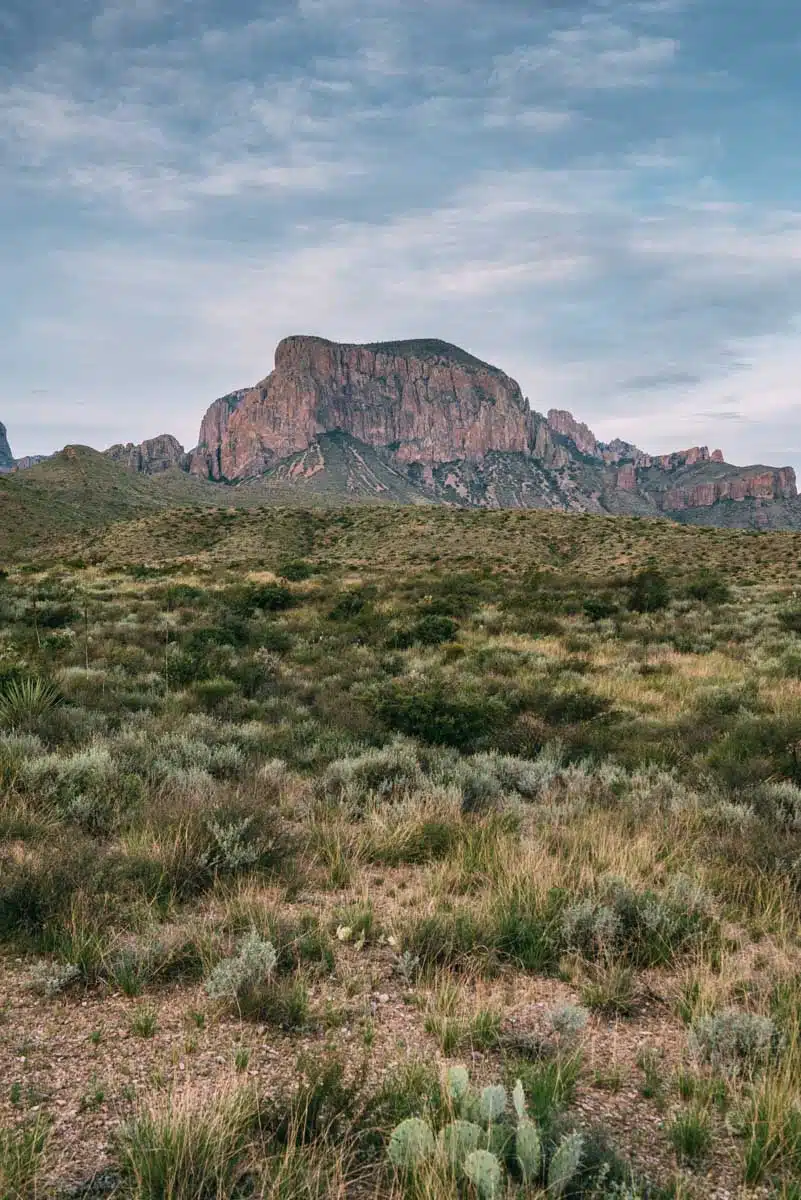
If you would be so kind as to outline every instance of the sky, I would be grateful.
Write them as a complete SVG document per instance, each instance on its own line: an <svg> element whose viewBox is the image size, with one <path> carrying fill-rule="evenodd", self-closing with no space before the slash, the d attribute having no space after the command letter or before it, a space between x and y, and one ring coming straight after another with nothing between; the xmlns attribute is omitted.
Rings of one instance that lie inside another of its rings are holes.
<svg viewBox="0 0 801 1200"><path fill-rule="evenodd" d="M455 343L516 377L535 411L567 407L606 441L619 436L655 453L701 444L723 448L728 462L801 465L801 69L799 0L404 0L7 0L0 0L0 412L16 455L48 453L72 441L103 447L168 431L194 447L202 414L215 397L262 379L272 368L275 345L286 334L309 333L349 342L435 336Z"/></svg>

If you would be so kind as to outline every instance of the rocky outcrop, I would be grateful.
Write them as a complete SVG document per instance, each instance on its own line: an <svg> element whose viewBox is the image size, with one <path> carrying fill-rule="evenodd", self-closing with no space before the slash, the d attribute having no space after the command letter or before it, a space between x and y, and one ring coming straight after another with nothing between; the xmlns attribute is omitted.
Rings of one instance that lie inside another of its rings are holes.
<svg viewBox="0 0 801 1200"><path fill-rule="evenodd" d="M15 463L7 437L7 431L4 425L0 422L0 470L10 470L15 464Z"/></svg>
<svg viewBox="0 0 801 1200"><path fill-rule="evenodd" d="M517 384L501 371L446 343L433 340L358 345L338 344L317 337L294 336L281 341L276 351L274 372L254 388L216 401L204 418L197 451L193 455L192 470L219 479L235 480L262 473L280 460L307 448L318 435L339 430L370 446L386 448L397 463L433 464L457 459L476 460L493 450L530 454L537 437L537 423Z"/></svg>
<svg viewBox="0 0 801 1200"><path fill-rule="evenodd" d="M241 389L219 398L211 405L202 421L197 448L190 453L190 471L198 476L219 480L223 478L225 474L222 467L223 447L227 445L229 425L233 416L249 394L257 389Z"/></svg>
<svg viewBox="0 0 801 1200"><path fill-rule="evenodd" d="M132 443L114 445L105 451L106 456L135 472L149 475L158 474L175 467L185 468L189 463L183 446L171 435L161 435L136 445Z"/></svg>
<svg viewBox="0 0 801 1200"><path fill-rule="evenodd" d="M796 475L792 468L761 468L751 471L744 471L732 477L669 488L657 494L657 504L663 511L680 512L684 510L710 507L722 501L766 500L770 501L794 499L797 495Z"/></svg>
<svg viewBox="0 0 801 1200"><path fill-rule="evenodd" d="M602 458L600 447L595 436L588 426L576 420L571 413L561 410L549 410L547 417L549 427L556 433L569 439L580 453L592 458Z"/></svg>
<svg viewBox="0 0 801 1200"><path fill-rule="evenodd" d="M643 456L643 461L637 464L644 467L654 465L665 471L673 471L685 466L693 466L699 463L714 462L723 464L725 460L721 450L717 449L710 453L708 447L696 447L666 455L654 456Z"/></svg>

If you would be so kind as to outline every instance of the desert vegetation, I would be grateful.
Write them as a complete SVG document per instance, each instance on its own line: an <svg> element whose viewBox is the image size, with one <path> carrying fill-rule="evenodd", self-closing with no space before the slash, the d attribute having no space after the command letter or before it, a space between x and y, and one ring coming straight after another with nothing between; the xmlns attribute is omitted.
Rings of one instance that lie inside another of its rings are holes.
<svg viewBox="0 0 801 1200"><path fill-rule="evenodd" d="M0 1189L1 1198L118 1196L136 1200L221 1200L228 1197L528 1197L797 1196L801 1167L801 608L796 537L681 528L658 522L528 513L388 509L162 513L7 561L0 577Z"/></svg>

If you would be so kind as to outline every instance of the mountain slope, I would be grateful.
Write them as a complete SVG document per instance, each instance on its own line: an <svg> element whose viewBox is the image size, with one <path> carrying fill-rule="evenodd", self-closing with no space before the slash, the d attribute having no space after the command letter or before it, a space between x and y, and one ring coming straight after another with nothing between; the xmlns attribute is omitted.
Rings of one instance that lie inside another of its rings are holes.
<svg viewBox="0 0 801 1200"><path fill-rule="evenodd" d="M125 469L98 451L82 446L68 446L63 451L23 472L0 476L0 562L23 549L56 541L73 532L85 533L145 512L185 505L216 505L230 502L230 498L212 486L176 470L152 479Z"/></svg>

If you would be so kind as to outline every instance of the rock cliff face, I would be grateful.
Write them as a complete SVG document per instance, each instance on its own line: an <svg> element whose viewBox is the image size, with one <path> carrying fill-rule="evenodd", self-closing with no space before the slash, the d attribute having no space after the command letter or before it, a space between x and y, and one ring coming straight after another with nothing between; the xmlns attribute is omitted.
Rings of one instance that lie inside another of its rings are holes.
<svg viewBox="0 0 801 1200"><path fill-rule="evenodd" d="M183 446L172 435L161 435L137 445L132 443L114 445L105 451L106 456L137 473L151 475L163 472L173 467L184 467L188 466L186 453Z"/></svg>
<svg viewBox="0 0 801 1200"><path fill-rule="evenodd" d="M190 453L190 471L198 476L219 480L225 476L222 466L223 450L228 441L228 430L233 416L248 395L259 390L255 388L238 390L216 400L209 408L201 424L198 447Z"/></svg>
<svg viewBox="0 0 801 1200"><path fill-rule="evenodd" d="M15 463L7 437L7 431L4 425L0 422L0 470L7 470L13 467Z"/></svg>
<svg viewBox="0 0 801 1200"><path fill-rule="evenodd" d="M550 429L561 436L569 439L580 453L592 458L602 458L601 448L595 436L588 426L576 420L570 412L559 410L549 410L547 419Z"/></svg>
<svg viewBox="0 0 801 1200"><path fill-rule="evenodd" d="M767 500L771 501L793 499L797 496L796 476L792 468L764 468L744 471L734 477L665 489L658 498L659 508L669 512L680 512L686 509L692 509L710 507L721 501Z"/></svg>
<svg viewBox="0 0 801 1200"><path fill-rule="evenodd" d="M260 479L265 488L293 494L310 491L334 498L489 507L531 507L658 516L703 523L770 525L771 520L801 520L793 470L766 467L738 468L725 463L722 451L699 446L665 455L651 455L621 438L605 444L569 412L553 409L544 417L531 409L518 384L499 369L444 341L424 339L370 344L338 344L318 337L292 336L278 343L273 372L255 386L232 392L213 402L203 419L197 448L186 455L175 439L164 436L142 444L114 446L106 453L132 470L149 475L179 465L201 478L233 484Z"/></svg>
<svg viewBox="0 0 801 1200"><path fill-rule="evenodd" d="M318 435L339 430L373 447L386 448L398 463L433 464L457 459L477 460L492 450L530 453L537 438L537 424L517 384L503 372L446 343L434 340L345 346L319 338L295 336L283 340L276 350L274 372L252 389L215 401L204 419L191 469L216 479L235 480L261 473L281 460L307 448Z"/></svg>

